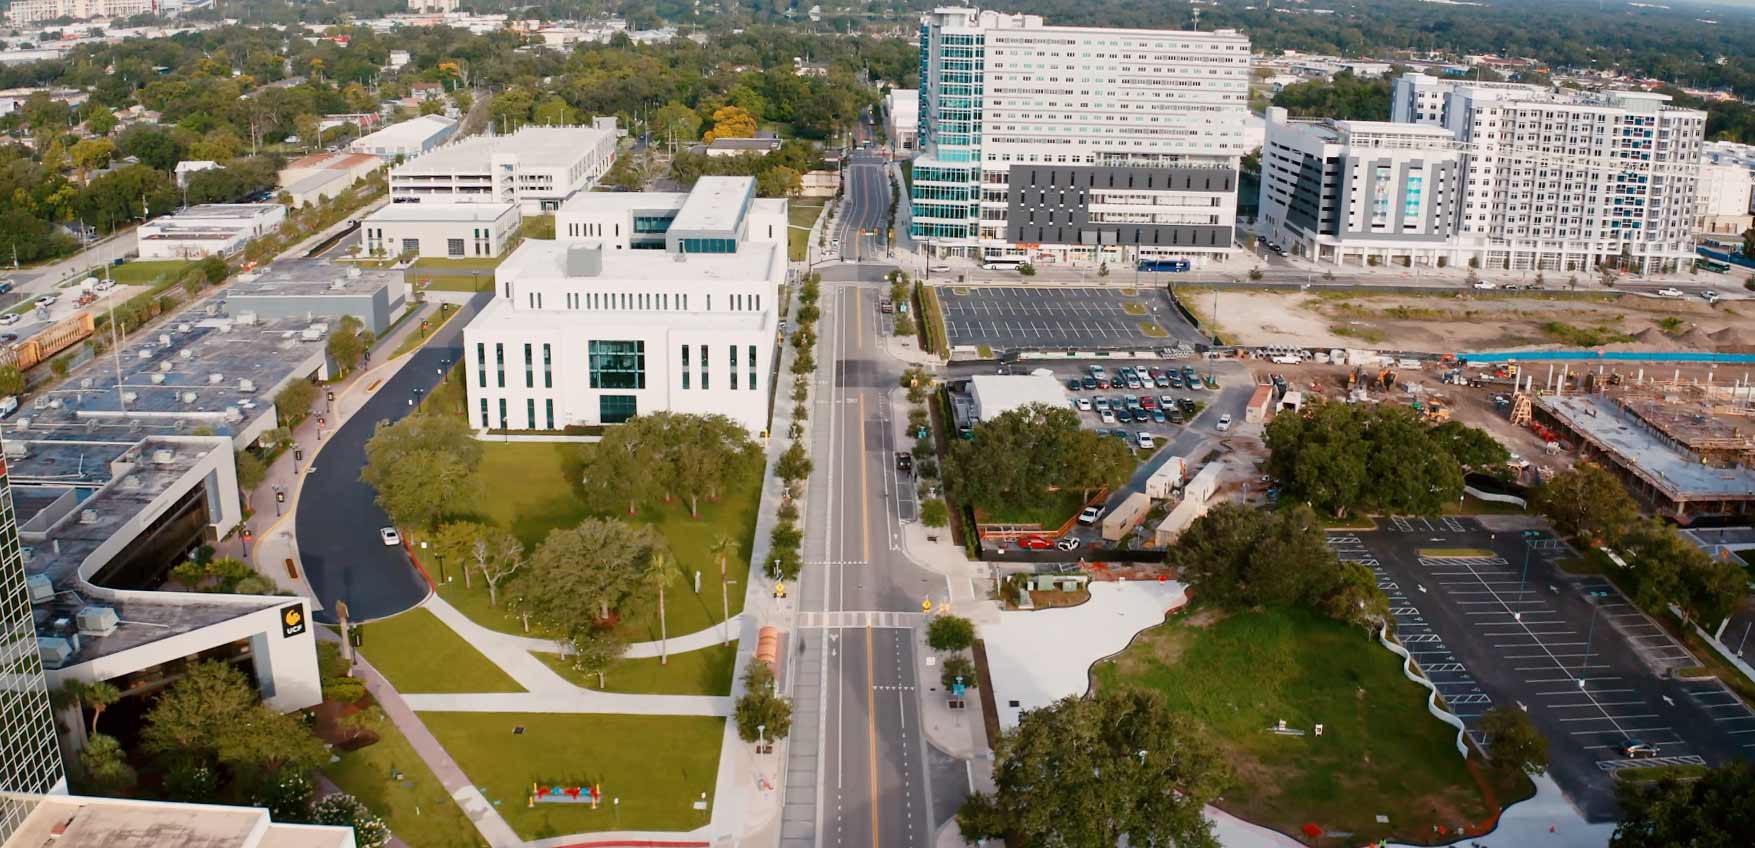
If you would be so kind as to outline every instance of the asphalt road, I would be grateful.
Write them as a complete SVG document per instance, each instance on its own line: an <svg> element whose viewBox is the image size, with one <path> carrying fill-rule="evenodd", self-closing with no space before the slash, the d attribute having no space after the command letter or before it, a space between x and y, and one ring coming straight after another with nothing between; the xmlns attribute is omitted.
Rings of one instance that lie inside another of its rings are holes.
<svg viewBox="0 0 1755 848"><path fill-rule="evenodd" d="M1552 564L1571 552L1547 533L1489 532L1472 518L1388 518L1372 532L1332 531L1329 542L1341 556L1372 567L1390 600L1398 636L1478 742L1484 738L1474 729L1485 711L1495 706L1523 708L1550 744L1550 770L1564 792L1590 821L1612 821L1617 814L1614 771L1632 766L1702 763L1714 765L1755 756L1755 715L1716 681L1682 681L1669 675L1676 668L1695 665L1692 657L1601 578L1567 576ZM1618 748L1629 738L1660 746L1656 759L1627 759Z"/></svg>
<svg viewBox="0 0 1755 848"><path fill-rule="evenodd" d="M336 601L348 603L351 620L361 622L393 615L421 603L431 590L427 581L415 568L402 548L383 545L377 531L392 523L375 501L375 490L358 478L365 464L365 443L380 422L395 422L414 410L415 390L426 393L440 382L446 364L461 361L462 330L491 295L482 294L446 325L358 411L341 428L325 437L327 443L308 472L299 496L294 532L306 576L321 606L314 616L323 623L334 623Z"/></svg>
<svg viewBox="0 0 1755 848"><path fill-rule="evenodd" d="M882 268L868 264L839 275L855 282L825 285L811 450L817 473L806 498L805 564L796 588L799 617L789 662L795 723L788 752L780 842L785 848L931 846L937 826L950 818L969 788L960 764L928 743L921 731L922 698L945 696L916 673L922 599L945 600L945 580L914 565L900 550L892 422L906 411L890 408L890 391L903 369L881 352L877 309ZM873 215L887 215L887 186L873 156L871 166L853 165L843 226L856 230Z"/></svg>
<svg viewBox="0 0 1755 848"><path fill-rule="evenodd" d="M882 259L888 252L885 235L888 226L889 192L886 159L871 152L857 151L850 155L845 177L846 191L841 213L831 237L839 240L841 258L856 262Z"/></svg>

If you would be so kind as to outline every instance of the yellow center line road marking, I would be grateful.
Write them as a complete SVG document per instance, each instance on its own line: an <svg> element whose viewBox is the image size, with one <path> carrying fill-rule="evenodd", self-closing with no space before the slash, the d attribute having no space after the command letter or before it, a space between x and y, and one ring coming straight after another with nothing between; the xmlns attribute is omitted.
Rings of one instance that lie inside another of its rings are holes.
<svg viewBox="0 0 1755 848"><path fill-rule="evenodd" d="M873 667L873 629L868 625L866 632L868 699L868 725L872 842L873 848L879 848L878 788L876 731L875 722L875 690Z"/></svg>

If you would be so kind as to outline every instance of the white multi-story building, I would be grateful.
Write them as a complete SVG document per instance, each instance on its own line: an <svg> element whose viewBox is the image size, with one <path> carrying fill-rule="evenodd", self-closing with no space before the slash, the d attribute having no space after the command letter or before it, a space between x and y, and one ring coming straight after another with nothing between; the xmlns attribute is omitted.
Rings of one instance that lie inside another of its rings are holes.
<svg viewBox="0 0 1755 848"><path fill-rule="evenodd" d="M444 13L455 12L459 5L459 0L408 0L408 11L413 12L435 12Z"/></svg>
<svg viewBox="0 0 1755 848"><path fill-rule="evenodd" d="M919 155L913 169L911 236L937 254L1056 261L1074 259L1117 261L1138 257L1204 259L1230 254L1250 67L1249 40L1235 31L1194 32L1046 26L1040 17L941 7L923 16L920 31Z"/></svg>
<svg viewBox="0 0 1755 848"><path fill-rule="evenodd" d="M1394 81L1392 114L1416 123L1440 125L1452 131L1465 152L1455 252L1489 269L1577 271L1608 262L1641 273L1674 270L1690 260L1705 119L1705 112L1669 106L1669 96L1643 92L1580 92L1525 86L1442 80L1411 72Z"/></svg>
<svg viewBox="0 0 1755 848"><path fill-rule="evenodd" d="M389 187L393 202L518 202L526 216L556 212L569 198L592 187L614 162L617 140L616 120L612 118L595 118L591 127L524 127L507 136L475 136L437 148L390 170Z"/></svg>
<svg viewBox="0 0 1755 848"><path fill-rule="evenodd" d="M886 95L885 108L888 119L887 129L891 147L897 152L917 150L919 114L919 97L920 93L918 89L893 89Z"/></svg>
<svg viewBox="0 0 1755 848"><path fill-rule="evenodd" d="M1259 227L1269 239L1320 261L1362 264L1397 261L1425 265L1448 261L1456 228L1462 168L1460 147L1450 129L1416 124L1360 121L1290 121L1284 108L1269 108L1262 162Z"/></svg>
<svg viewBox="0 0 1755 848"><path fill-rule="evenodd" d="M497 203L445 203L389 204L370 214L362 222L365 251L371 255L455 258L482 258L499 256L517 231L522 219L516 202Z"/></svg>
<svg viewBox="0 0 1755 848"><path fill-rule="evenodd" d="M158 0L13 0L5 15L9 23L16 26L65 18L80 20L103 18L125 18L158 11Z"/></svg>
<svg viewBox="0 0 1755 848"><path fill-rule="evenodd" d="M1755 211L1755 145L1739 144L1727 142L1708 142L1705 146L1699 182L1699 199L1697 204L1695 230L1700 234L1738 236L1755 223L1751 213Z"/></svg>
<svg viewBox="0 0 1755 848"><path fill-rule="evenodd" d="M705 177L688 193L587 193L569 202L558 212L556 241L526 240L496 271L496 296L464 330L468 415L476 427L556 431L572 425L613 424L653 411L726 414L756 433L767 431L770 390L776 353L778 291L787 271L786 201L756 198L753 178Z"/></svg>

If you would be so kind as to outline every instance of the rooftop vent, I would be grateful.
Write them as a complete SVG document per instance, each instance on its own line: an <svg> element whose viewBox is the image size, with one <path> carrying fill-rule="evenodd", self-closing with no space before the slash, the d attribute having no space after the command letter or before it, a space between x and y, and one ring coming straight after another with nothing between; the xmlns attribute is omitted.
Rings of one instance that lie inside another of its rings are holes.
<svg viewBox="0 0 1755 848"><path fill-rule="evenodd" d="M140 348L137 353L137 358L142 361L146 361L151 359L153 354L151 348Z"/></svg>
<svg viewBox="0 0 1755 848"><path fill-rule="evenodd" d="M155 464L164 465L171 464L174 460L175 455L173 451L168 449L158 449L153 452L152 460Z"/></svg>
<svg viewBox="0 0 1755 848"><path fill-rule="evenodd" d="M224 413L224 419L230 423L236 423L242 419L242 414L237 406L228 406Z"/></svg>
<svg viewBox="0 0 1755 848"><path fill-rule="evenodd" d="M3 452L5 457L9 460L17 461L26 458L29 454L29 449L27 443L20 441L7 441L3 443Z"/></svg>
<svg viewBox="0 0 1755 848"><path fill-rule="evenodd" d="M572 243L566 249L564 271L566 277L596 277L602 274L602 244L595 242Z"/></svg>
<svg viewBox="0 0 1755 848"><path fill-rule="evenodd" d="M93 379L90 377L81 378L80 385L81 389L91 389L93 386Z"/></svg>
<svg viewBox="0 0 1755 848"><path fill-rule="evenodd" d="M158 344L163 347L170 347L172 344L172 339L170 335L166 334L160 334L158 337Z"/></svg>
<svg viewBox="0 0 1755 848"><path fill-rule="evenodd" d="M155 385L161 385L165 382L166 376L164 373L154 373L149 375L149 381Z"/></svg>
<svg viewBox="0 0 1755 848"><path fill-rule="evenodd" d="M258 315L255 311L240 312L236 317L236 323L246 326L253 326L258 323Z"/></svg>
<svg viewBox="0 0 1755 848"><path fill-rule="evenodd" d="M173 368L173 364L167 361L159 363L159 370L164 373L169 373Z"/></svg>
<svg viewBox="0 0 1755 848"><path fill-rule="evenodd" d="M178 351L179 358L186 360L192 359L193 351L188 349L183 349Z"/></svg>
<svg viewBox="0 0 1755 848"><path fill-rule="evenodd" d="M125 403L135 403L138 399L138 392L126 391L122 393L122 398Z"/></svg>
<svg viewBox="0 0 1755 848"><path fill-rule="evenodd" d="M181 399L184 404L193 404L198 398L198 394L192 391L182 393Z"/></svg>
<svg viewBox="0 0 1755 848"><path fill-rule="evenodd" d="M142 487L142 482L137 476L130 474L122 478L119 484L123 490L133 491L139 491Z"/></svg>
<svg viewBox="0 0 1755 848"><path fill-rule="evenodd" d="M178 323L175 330L179 333L189 333L192 329L192 324L184 322L186 323Z"/></svg>
<svg viewBox="0 0 1755 848"><path fill-rule="evenodd" d="M40 635L37 639L38 649L45 667L51 669L58 669L69 662L77 653L79 649L77 634L70 634L65 637L44 637Z"/></svg>
<svg viewBox="0 0 1755 848"><path fill-rule="evenodd" d="M53 598L55 593L52 581L48 575L39 573L27 575L27 588L30 604L37 604L46 602Z"/></svg>
<svg viewBox="0 0 1755 848"><path fill-rule="evenodd" d="M253 380L247 379L240 379L238 382L238 390L242 392L253 392L256 390L256 386Z"/></svg>
<svg viewBox="0 0 1755 848"><path fill-rule="evenodd" d="M97 523L99 519L99 514L96 510L87 509L81 511L78 520L81 525L93 525Z"/></svg>
<svg viewBox="0 0 1755 848"><path fill-rule="evenodd" d="M221 385L224 381L224 374L217 372L209 373L208 381L210 385Z"/></svg>
<svg viewBox="0 0 1755 848"><path fill-rule="evenodd" d="M112 607L92 605L80 609L76 616L79 635L99 637L107 636L116 631L120 620Z"/></svg>

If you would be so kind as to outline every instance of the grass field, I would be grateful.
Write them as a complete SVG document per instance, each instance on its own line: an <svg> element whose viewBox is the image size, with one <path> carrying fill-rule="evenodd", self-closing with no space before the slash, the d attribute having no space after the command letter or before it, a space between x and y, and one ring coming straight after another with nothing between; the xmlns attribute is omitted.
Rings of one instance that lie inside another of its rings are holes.
<svg viewBox="0 0 1755 848"><path fill-rule="evenodd" d="M809 237L811 228L823 211L822 204L804 204L796 202L788 205L789 224L788 233L789 260L794 261L804 261L808 255Z"/></svg>
<svg viewBox="0 0 1755 848"><path fill-rule="evenodd" d="M1424 689L1402 677L1398 659L1359 629L1301 611L1246 612L1218 618L1204 611L1143 633L1122 655L1095 668L1097 686L1140 685L1164 692L1172 709L1193 715L1207 726L1227 753L1237 778L1219 806L1245 819L1294 834L1306 823L1352 834L1349 845L1391 836L1421 840L1430 837L1433 825L1482 824L1495 815L1455 747L1455 731L1426 712ZM1519 776L1494 790L1502 805L1529 793L1528 782ZM1267 732L1278 720L1307 731L1322 722L1324 735L1284 736ZM1387 826L1374 821L1378 813L1389 817Z"/></svg>
<svg viewBox="0 0 1755 848"><path fill-rule="evenodd" d="M462 310L456 308L446 309L445 304L441 304L441 312L431 315L427 320L434 322L424 331L417 328L406 337L392 354L390 358L398 357L416 350L453 317Z"/></svg>
<svg viewBox="0 0 1755 848"><path fill-rule="evenodd" d="M110 268L110 275L117 283L135 285L150 285L174 280L193 263L186 260L140 260L126 263Z"/></svg>
<svg viewBox="0 0 1755 848"><path fill-rule="evenodd" d="M476 848L488 845L392 721L384 718L369 726L380 738L376 743L350 752L336 751L340 761L326 764L322 770L329 779L385 818L395 836L408 845L423 848ZM393 780L392 768L401 774Z"/></svg>
<svg viewBox="0 0 1755 848"><path fill-rule="evenodd" d="M537 839L574 833L611 830L684 831L705 824L710 813L691 809L704 791L712 802L725 719L715 717L604 715L597 714L423 713L422 720L475 784L523 839ZM527 805L532 783L599 784L605 798L620 798L619 806L606 802L596 811L585 805Z"/></svg>
<svg viewBox="0 0 1755 848"><path fill-rule="evenodd" d="M1046 494L1041 503L1011 509L990 511L978 510L976 515L978 523L1015 524L1036 524L1049 531L1056 530L1066 521L1074 516L1083 507L1084 501L1083 493L1078 490L1063 490Z"/></svg>
<svg viewBox="0 0 1755 848"><path fill-rule="evenodd" d="M621 693L675 695L726 695L730 693L735 670L735 645L710 647L684 653L672 653L667 664L661 664L657 658L624 659L613 664L605 673L601 691ZM571 660L552 653L536 653L538 658L572 683L589 689L599 689L597 675L573 670Z"/></svg>
<svg viewBox="0 0 1755 848"><path fill-rule="evenodd" d="M461 258L456 259L427 257L416 260L405 272L405 280L418 287L424 281L428 290L461 291L479 291L491 289L494 281L494 271L506 256L495 257Z"/></svg>
<svg viewBox="0 0 1755 848"><path fill-rule="evenodd" d="M401 693L523 692L523 688L428 611L418 608L391 618L365 624L361 652Z"/></svg>
<svg viewBox="0 0 1755 848"><path fill-rule="evenodd" d="M741 553L727 564L731 615L741 611L759 493L759 479L753 476L716 503L702 499L699 519L689 516L686 502L644 504L634 519L656 525L689 580L672 584L667 594L667 627L670 636L678 636L708 627L722 619L717 563L706 553L721 532L738 541ZM590 515L579 495L583 445L554 443L497 443L483 442L484 459L476 475L476 503L458 510L509 529L533 550L553 529L572 527ZM467 589L453 570L452 581L440 590L446 599L483 626L522 634L521 622L490 607L486 588ZM629 641L648 641L660 638L656 602L652 597L628 611L617 630ZM695 570L702 572L702 592L697 596L691 589ZM543 638L559 635L540 631L529 634Z"/></svg>

